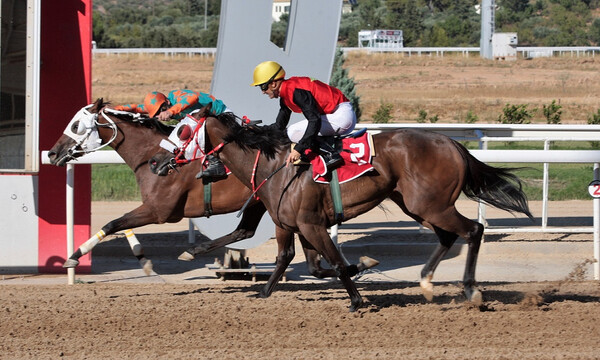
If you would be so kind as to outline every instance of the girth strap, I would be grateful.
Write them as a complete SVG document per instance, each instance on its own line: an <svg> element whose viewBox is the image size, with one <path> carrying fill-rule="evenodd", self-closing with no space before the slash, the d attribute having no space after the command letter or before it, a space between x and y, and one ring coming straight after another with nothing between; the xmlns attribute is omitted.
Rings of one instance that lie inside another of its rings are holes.
<svg viewBox="0 0 600 360"><path fill-rule="evenodd" d="M340 185L338 177L337 168L331 172L331 181L329 182L331 191L332 198L334 206L334 220L338 225L342 223L344 219L343 208L342 202Z"/></svg>
<svg viewBox="0 0 600 360"><path fill-rule="evenodd" d="M203 184L204 196L204 203L205 211L204 213L205 217L209 218L213 213L212 204L211 205L212 197L212 182L208 182L208 183Z"/></svg>

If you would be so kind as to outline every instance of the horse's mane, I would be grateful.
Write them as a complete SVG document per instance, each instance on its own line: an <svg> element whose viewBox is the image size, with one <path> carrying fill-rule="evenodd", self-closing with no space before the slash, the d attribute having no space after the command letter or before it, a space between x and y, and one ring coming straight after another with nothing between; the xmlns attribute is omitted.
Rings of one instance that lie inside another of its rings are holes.
<svg viewBox="0 0 600 360"><path fill-rule="evenodd" d="M227 126L230 131L225 137L223 141L236 143L240 148L245 149L249 148L259 150L269 159L273 159L280 149L284 146L290 144L287 134L277 127L272 125L262 126L251 125L247 126L241 126L236 120L235 115L228 113L224 113L216 117L220 122Z"/></svg>

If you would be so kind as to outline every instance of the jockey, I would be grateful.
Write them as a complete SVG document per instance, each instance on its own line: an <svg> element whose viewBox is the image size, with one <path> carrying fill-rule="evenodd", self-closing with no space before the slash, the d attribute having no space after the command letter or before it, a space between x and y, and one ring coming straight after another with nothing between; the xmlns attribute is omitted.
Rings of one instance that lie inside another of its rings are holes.
<svg viewBox="0 0 600 360"><path fill-rule="evenodd" d="M222 101L209 94L198 92L191 90L184 89L180 90L171 90L166 97L163 93L155 91L147 94L143 104L127 104L114 107L117 110L141 113L147 113L149 117L156 117L158 120L165 121L172 118L178 120L183 119L186 115L207 105L211 104L211 112L217 115L227 112L232 112ZM206 157L208 164L206 169L200 171L195 178L207 177L217 179L226 177L226 170L223 164L213 154ZM204 148L204 136L198 136L198 141L202 148Z"/></svg>
<svg viewBox="0 0 600 360"><path fill-rule="evenodd" d="M217 115L229 111L222 101L209 94L198 92L191 90L183 89L181 90L171 90L166 97L163 93L155 91L147 94L143 104L129 104L117 106L114 109L125 111L140 113L147 113L149 117L157 117L158 120L165 121L170 119L181 120L186 115L207 105L212 103L211 111Z"/></svg>
<svg viewBox="0 0 600 360"><path fill-rule="evenodd" d="M357 122L356 115L350 102L340 90L322 82L308 77L292 77L284 79L286 72L279 63L272 61L265 61L255 67L252 86L258 86L262 92L272 98L280 98L280 108L275 125L282 130L286 129L292 112L303 114L306 119L293 124L287 128L288 137L296 144L285 163L297 163L304 154L306 149L320 150L326 165L330 170L341 165L343 161L339 153L329 144L316 136L323 136L344 135L350 133L354 128Z"/></svg>

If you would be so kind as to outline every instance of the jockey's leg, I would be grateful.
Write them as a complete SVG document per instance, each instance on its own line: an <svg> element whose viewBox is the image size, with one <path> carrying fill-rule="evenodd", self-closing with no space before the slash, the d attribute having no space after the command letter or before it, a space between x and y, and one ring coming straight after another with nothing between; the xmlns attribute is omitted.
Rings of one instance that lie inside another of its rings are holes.
<svg viewBox="0 0 600 360"><path fill-rule="evenodd" d="M207 155L206 157L207 167L199 172L196 176L197 180L202 178L213 181L223 179L227 177L227 172L225 167L221 161L217 157L213 155ZM198 132L197 141L200 148L205 150L205 153L211 150L205 149L205 129L203 128Z"/></svg>

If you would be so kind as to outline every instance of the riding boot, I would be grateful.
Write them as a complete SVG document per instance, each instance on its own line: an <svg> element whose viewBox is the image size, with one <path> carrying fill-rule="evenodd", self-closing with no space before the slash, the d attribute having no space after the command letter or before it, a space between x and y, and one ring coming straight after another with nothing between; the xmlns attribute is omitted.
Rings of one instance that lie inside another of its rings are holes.
<svg viewBox="0 0 600 360"><path fill-rule="evenodd" d="M335 148L333 144L334 139L328 138L320 137L318 143L319 147L319 151L323 159L328 170L331 171L343 165L344 161L340 154Z"/></svg>
<svg viewBox="0 0 600 360"><path fill-rule="evenodd" d="M208 164L206 169L201 170L196 176L196 180L201 178L209 180L218 180L226 178L227 174L226 169L222 162L216 157L213 155L207 155L206 160Z"/></svg>

